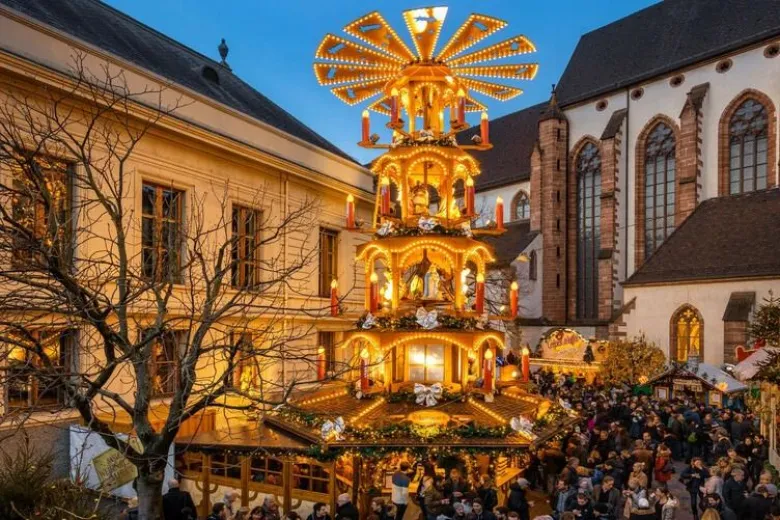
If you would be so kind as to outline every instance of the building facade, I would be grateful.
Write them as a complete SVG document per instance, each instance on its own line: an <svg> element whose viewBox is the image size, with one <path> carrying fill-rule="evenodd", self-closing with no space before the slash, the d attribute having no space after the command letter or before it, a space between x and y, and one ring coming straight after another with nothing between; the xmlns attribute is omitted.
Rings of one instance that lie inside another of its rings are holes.
<svg viewBox="0 0 780 520"><path fill-rule="evenodd" d="M244 82L223 62L205 57L96 0L59 2L0 0L0 97L5 108L22 98L46 108L50 92L65 91L79 97L83 92L74 83L74 65L95 75L108 70L130 90L156 92L152 101L141 96L128 112L131 117L142 113L155 100L166 106L177 105L176 111L154 120L124 166L125 190L119 198L135 215L127 223L132 258L139 273L155 277L160 269L167 272L185 254L180 250L161 250L159 234L193 225L224 231L228 239L244 245L236 254L241 257L229 280L237 289L257 282L259 262L273 260L281 271L306 258L285 289L241 317L241 331L264 330L264 323L273 322L275 327L294 326L303 331L289 346L296 354L264 368L263 379L287 386L302 379L316 379L318 367L312 362L322 351L331 365L350 355L337 346L341 331L353 324L348 318L330 317L331 285L334 281L346 307L362 305L362 277L355 277L354 256L363 239L357 234L343 234L345 199L353 197L358 219L370 219L373 200L372 176L364 167ZM10 383L3 389L0 428L16 428L13 417L35 412L42 403L63 404L56 396L32 379ZM150 369L161 390L152 404L163 406L170 400L166 385L177 372L176 353L183 330L175 330L161 341L159 358ZM85 335L69 330L57 340L63 360L65 348L81 354L69 360L79 372L108 363ZM73 238L73 256L83 260L105 253L105 221L98 218L90 225L78 224L86 236ZM260 235L260 220L269 230L283 226L285 217L311 203L309 225L278 240ZM31 436L43 445L58 446L58 472L65 474L68 465L67 428L45 429ZM135 380L129 367L118 370L105 387L133 404ZM43 406L33 418L35 426L79 421L77 412L60 405L55 413ZM235 385L252 385L257 375L249 362L236 366ZM46 158L66 172L71 171L70 155L64 151L62 156ZM216 358L204 366L203 377L220 377L220 361ZM175 297L198 294L198 286L182 281ZM147 309L138 314L138 335L144 335L144 324L155 321ZM269 249L260 251L248 245L267 239ZM215 428L229 420L229 412L217 415ZM14 173L0 166L5 186ZM96 413L115 411L108 403L103 411L97 399ZM265 339L250 338L246 341L265 341L276 333L265 332ZM85 112L96 109L87 103ZM73 196L78 201L78 185Z"/></svg>
<svg viewBox="0 0 780 520"><path fill-rule="evenodd" d="M723 271L710 280L724 290L715 291L688 284L688 280L658 279L653 290L628 281L648 262L703 201L770 189L778 184L778 145L776 108L780 100L780 17L772 2L666 0L582 36L549 102L511 114L492 122L491 137L515 143L517 156L490 157L500 151L486 152L482 185L477 184L479 200L490 207L499 195L507 202L505 221L526 225L531 239L517 239L524 246L511 252L522 260L515 263L523 290L522 314L526 342L535 345L546 331L559 327L576 328L584 337L617 338L643 333L669 353L679 351L668 332L674 310L685 305L706 315L707 335L697 355L714 364L733 360L733 344L750 341L745 334L737 337L736 326L721 319L733 293L756 291L754 302L759 303L772 284L748 282L745 272L737 279ZM661 292L676 309L655 304ZM772 230L750 229L753 238ZM751 249L744 251L744 264L750 264ZM773 276L780 275L780 266L775 264ZM695 249L676 254L697 254Z"/></svg>

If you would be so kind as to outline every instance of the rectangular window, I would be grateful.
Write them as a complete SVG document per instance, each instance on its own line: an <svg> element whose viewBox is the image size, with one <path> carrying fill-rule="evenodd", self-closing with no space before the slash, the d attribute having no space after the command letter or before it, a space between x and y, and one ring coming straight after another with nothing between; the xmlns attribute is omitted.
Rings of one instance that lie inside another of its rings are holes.
<svg viewBox="0 0 780 520"><path fill-rule="evenodd" d="M70 240L72 198L71 166L65 163L44 158L38 158L30 166L35 171L27 171L21 168L14 173L13 187L14 193L11 211L15 222L27 229L32 234L32 240L20 237L14 248L12 264L15 268L29 267L31 261L41 249L45 249L69 263L72 255Z"/></svg>
<svg viewBox="0 0 780 520"><path fill-rule="evenodd" d="M335 372L336 368L335 350L336 344L335 337L335 333L331 331L318 331L317 335L318 337L318 348L320 347L324 349L327 371L330 372Z"/></svg>
<svg viewBox="0 0 780 520"><path fill-rule="evenodd" d="M262 455L252 455L250 459L250 479L255 482L273 486L282 486L283 480L283 462L279 459Z"/></svg>
<svg viewBox="0 0 780 520"><path fill-rule="evenodd" d="M230 333L230 347L237 346L238 349L233 362L234 367L231 381L228 383L233 387L245 393L258 388L259 367L254 354L253 335L248 333L234 333Z"/></svg>
<svg viewBox="0 0 780 520"><path fill-rule="evenodd" d="M181 350L186 340L187 331L165 331L155 339L150 347L151 353L149 370L152 382L152 398L172 396L177 388L179 379L180 357ZM148 332L141 333L145 336Z"/></svg>
<svg viewBox="0 0 780 520"><path fill-rule="evenodd" d="M181 247L183 196L182 191L151 184L144 183L142 194L142 260L143 276L149 280L160 281L167 281L177 283L181 281Z"/></svg>
<svg viewBox="0 0 780 520"><path fill-rule="evenodd" d="M422 382L441 382L444 377L444 345L412 345L409 350L410 380Z"/></svg>
<svg viewBox="0 0 780 520"><path fill-rule="evenodd" d="M66 393L61 378L69 371L75 357L77 333L75 330L58 331L39 331L31 333L31 338L19 338L19 345L11 345L8 357L7 386L7 403L9 409L52 408L67 405ZM39 347L44 355L33 354Z"/></svg>
<svg viewBox="0 0 780 520"><path fill-rule="evenodd" d="M295 461L292 466L291 472L293 488L317 493L328 494L329 492L330 472L328 468L315 463L301 462Z"/></svg>
<svg viewBox="0 0 780 520"><path fill-rule="evenodd" d="M254 288L260 283L260 243L261 211L234 205L232 211L232 244L231 285L235 288Z"/></svg>
<svg viewBox="0 0 780 520"><path fill-rule="evenodd" d="M330 297L331 284L332 280L336 278L338 271L338 232L330 229L320 228L319 241L320 250L319 255L320 273L319 278L319 297Z"/></svg>

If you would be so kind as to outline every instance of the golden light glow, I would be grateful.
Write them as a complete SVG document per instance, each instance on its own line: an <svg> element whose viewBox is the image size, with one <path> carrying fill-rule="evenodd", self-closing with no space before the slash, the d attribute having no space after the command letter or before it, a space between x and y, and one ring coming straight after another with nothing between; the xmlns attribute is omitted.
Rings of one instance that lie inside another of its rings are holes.
<svg viewBox="0 0 780 520"><path fill-rule="evenodd" d="M338 283L337 279L334 278L331 283L330 285L332 289L334 289L338 288Z"/></svg>
<svg viewBox="0 0 780 520"><path fill-rule="evenodd" d="M354 196L352 194L348 194L347 197L347 202L352 203L354 202Z"/></svg>
<svg viewBox="0 0 780 520"><path fill-rule="evenodd" d="M503 198L501 196L497 196L496 200L496 204L503 204Z"/></svg>
<svg viewBox="0 0 780 520"><path fill-rule="evenodd" d="M489 349L485 351L484 357L486 360L490 360L493 359L494 355L492 350L490 349Z"/></svg>
<svg viewBox="0 0 780 520"><path fill-rule="evenodd" d="M470 176L468 176L465 182L467 187L473 187L474 185L474 181L472 177Z"/></svg>
<svg viewBox="0 0 780 520"><path fill-rule="evenodd" d="M510 289L513 291L517 291L519 287L517 282L515 281L513 281L510 285Z"/></svg>
<svg viewBox="0 0 780 520"><path fill-rule="evenodd" d="M369 352L367 348L365 348L361 351L360 356L361 358L367 361L370 355Z"/></svg>
<svg viewBox="0 0 780 520"><path fill-rule="evenodd" d="M321 346L318 349L317 353L320 355L326 354L325 353L325 348Z"/></svg>
<svg viewBox="0 0 780 520"><path fill-rule="evenodd" d="M488 115L486 111L483 111L481 114L481 120L486 120L488 119Z"/></svg>
<svg viewBox="0 0 780 520"><path fill-rule="evenodd" d="M367 110L363 110L362 113L362 118L365 119L369 119L369 111Z"/></svg>
<svg viewBox="0 0 780 520"><path fill-rule="evenodd" d="M478 273L476 277L476 281L479 283L484 283L485 279L483 274L482 273Z"/></svg>
<svg viewBox="0 0 780 520"><path fill-rule="evenodd" d="M390 180L389 178L385 176L380 179L380 184L383 186L389 186L390 184Z"/></svg>
<svg viewBox="0 0 780 520"><path fill-rule="evenodd" d="M370 275L370 282L374 284L378 282L378 275L374 272L373 271Z"/></svg>
<svg viewBox="0 0 780 520"><path fill-rule="evenodd" d="M459 27L447 43L443 46L436 59L440 61L444 61L471 47L500 30L509 25L504 21L497 18L479 14L471 14L467 20Z"/></svg>
<svg viewBox="0 0 780 520"><path fill-rule="evenodd" d="M414 55L404 42L382 16L378 11L374 11L352 22L344 27L344 31L349 35L370 45L401 60L410 61L414 60Z"/></svg>
<svg viewBox="0 0 780 520"><path fill-rule="evenodd" d="M523 347L521 352L523 356L529 356L530 354L530 352L528 348L527 347Z"/></svg>

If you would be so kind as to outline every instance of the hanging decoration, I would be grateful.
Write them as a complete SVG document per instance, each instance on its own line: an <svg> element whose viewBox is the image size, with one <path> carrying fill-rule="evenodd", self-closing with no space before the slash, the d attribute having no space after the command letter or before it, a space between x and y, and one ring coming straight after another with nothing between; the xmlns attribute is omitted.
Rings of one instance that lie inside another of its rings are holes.
<svg viewBox="0 0 780 520"><path fill-rule="evenodd" d="M346 427L344 420L340 415L335 421L328 420L323 423L321 427L321 437L326 442L335 440L340 441L344 439L343 434Z"/></svg>
<svg viewBox="0 0 780 520"><path fill-rule="evenodd" d="M435 406L440 398L443 396L443 388L440 382L429 386L417 383L414 387L414 393L416 396L416 403L429 407Z"/></svg>

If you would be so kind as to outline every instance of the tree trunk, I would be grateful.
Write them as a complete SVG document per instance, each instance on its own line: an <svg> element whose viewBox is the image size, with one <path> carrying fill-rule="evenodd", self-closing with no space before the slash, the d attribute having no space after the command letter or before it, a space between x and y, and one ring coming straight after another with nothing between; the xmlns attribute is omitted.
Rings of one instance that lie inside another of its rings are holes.
<svg viewBox="0 0 780 520"><path fill-rule="evenodd" d="M138 520L160 520L162 517L162 472L155 474L139 474L137 481L138 509Z"/></svg>

